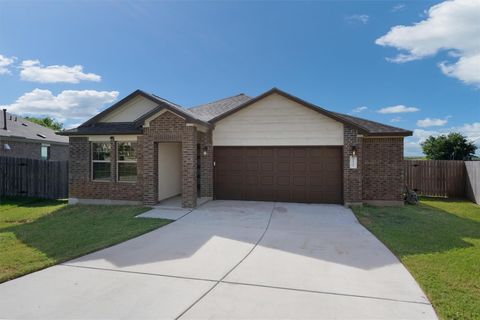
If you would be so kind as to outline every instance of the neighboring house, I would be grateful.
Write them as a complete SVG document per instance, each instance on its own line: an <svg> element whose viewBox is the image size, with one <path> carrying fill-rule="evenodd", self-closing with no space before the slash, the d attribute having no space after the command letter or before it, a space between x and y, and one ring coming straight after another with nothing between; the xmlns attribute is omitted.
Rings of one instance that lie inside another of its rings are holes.
<svg viewBox="0 0 480 320"><path fill-rule="evenodd" d="M34 159L55 160L68 160L69 156L68 138L57 134L52 130L15 115L9 113L4 109L0 119L0 156L17 157Z"/></svg>
<svg viewBox="0 0 480 320"><path fill-rule="evenodd" d="M242 94L196 107L187 109L154 95L138 90L75 129L61 133L70 136L70 202L123 203L141 203L152 206L160 201L181 194L183 207L196 207L197 197L225 199L354 204L367 203L401 204L404 183L403 160L403 139L413 132L383 124L326 110L275 88L254 98Z"/></svg>

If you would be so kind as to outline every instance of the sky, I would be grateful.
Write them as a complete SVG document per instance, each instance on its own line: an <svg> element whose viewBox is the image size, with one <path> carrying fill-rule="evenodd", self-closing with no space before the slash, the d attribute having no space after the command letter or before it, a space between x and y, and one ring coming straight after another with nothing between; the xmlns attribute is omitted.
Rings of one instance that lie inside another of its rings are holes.
<svg viewBox="0 0 480 320"><path fill-rule="evenodd" d="M253 97L276 87L329 110L345 113L412 130L414 135L405 140L406 156L422 155L420 144L427 136L459 131L480 146L480 0L429 1L25 1L0 1L0 107L22 116L51 116L63 122L67 128L75 127L94 115L137 89L145 90L186 107L190 107L242 93Z"/></svg>

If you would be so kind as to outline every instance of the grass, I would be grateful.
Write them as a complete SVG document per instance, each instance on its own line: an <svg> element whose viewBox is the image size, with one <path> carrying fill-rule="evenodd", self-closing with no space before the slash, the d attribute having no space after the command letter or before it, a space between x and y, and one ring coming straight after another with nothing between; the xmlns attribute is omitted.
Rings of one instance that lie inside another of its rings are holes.
<svg viewBox="0 0 480 320"><path fill-rule="evenodd" d="M115 244L137 236L167 224L171 220L153 219L138 219L134 217L149 208L136 206L67 205L65 201L32 199L33 198L1 198L0 203L0 283L14 278Z"/></svg>
<svg viewBox="0 0 480 320"><path fill-rule="evenodd" d="M419 283L428 296L437 312L442 319L480 319L480 207L468 201L424 198L418 206L408 205L404 207L357 207L353 209L359 221L389 247L402 261Z"/></svg>

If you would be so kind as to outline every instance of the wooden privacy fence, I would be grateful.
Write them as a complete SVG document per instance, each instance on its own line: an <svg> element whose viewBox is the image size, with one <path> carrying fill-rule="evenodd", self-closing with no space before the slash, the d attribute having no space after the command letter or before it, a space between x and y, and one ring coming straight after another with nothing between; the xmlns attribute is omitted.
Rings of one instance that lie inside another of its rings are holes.
<svg viewBox="0 0 480 320"><path fill-rule="evenodd" d="M466 194L468 198L478 204L480 204L480 161L465 161L466 173Z"/></svg>
<svg viewBox="0 0 480 320"><path fill-rule="evenodd" d="M460 198L466 196L466 170L464 161L448 160L405 160L405 183L407 187L416 191L418 195L445 197Z"/></svg>
<svg viewBox="0 0 480 320"><path fill-rule="evenodd" d="M51 199L68 198L68 161L59 161L41 160L21 158L5 157L0 157L0 196L25 196Z"/></svg>

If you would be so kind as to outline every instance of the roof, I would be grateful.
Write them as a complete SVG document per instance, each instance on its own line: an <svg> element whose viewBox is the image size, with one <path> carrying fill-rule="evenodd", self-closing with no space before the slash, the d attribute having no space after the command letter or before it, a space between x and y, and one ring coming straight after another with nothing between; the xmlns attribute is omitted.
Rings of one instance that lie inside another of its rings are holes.
<svg viewBox="0 0 480 320"><path fill-rule="evenodd" d="M26 119L7 112L7 130L4 130L4 122L3 111L0 117L0 138L6 138L37 140L40 143L51 143L68 144L68 138L60 135L56 134L54 130L48 128L37 124L27 120Z"/></svg>
<svg viewBox="0 0 480 320"><path fill-rule="evenodd" d="M141 134L144 120L150 116L164 109L169 110L182 116L192 122L204 125L210 127L211 124L201 119L189 110L156 95L140 90L136 90L128 96L101 112L78 127L73 129L62 131L60 135L86 135L90 134L94 135L113 134ZM103 123L98 121L104 116L109 113L120 107L124 104L138 95L140 95L158 104L152 111L140 116L140 117L133 122L117 122Z"/></svg>
<svg viewBox="0 0 480 320"><path fill-rule="evenodd" d="M272 89L254 98L248 96L242 93L237 95L194 107L188 109L153 94L138 90L126 97L89 120L77 128L64 131L59 134L70 135L95 134L141 134L144 121L149 117L164 109L167 109L184 117L192 122L212 127L214 123L272 94L279 94L304 106L340 122L355 127L360 133L368 135L385 136L408 136L413 135L411 131L387 125L373 121L335 112L322 108L276 88ZM98 122L103 116L120 107L126 102L138 95L140 95L157 103L159 105L148 113L141 116L133 122L129 123L122 122L110 123L104 123Z"/></svg>
<svg viewBox="0 0 480 320"><path fill-rule="evenodd" d="M96 123L91 125L85 126L80 126L76 128L63 131L59 134L66 135L98 135L121 134L142 134L142 128L134 122L114 122L110 123Z"/></svg>
<svg viewBox="0 0 480 320"><path fill-rule="evenodd" d="M244 108L249 106L258 101L272 94L279 94L304 106L340 122L350 125L358 129L362 133L369 135L381 135L408 136L413 135L411 131L383 124L369 120L330 111L315 105L283 91L277 88L272 88L272 89L254 98L249 99L240 104L232 105L228 108L222 109L221 105L217 107L215 103L197 107L193 111L196 109L201 109L205 106L210 106L209 109L210 114L217 114L213 117L207 121L214 123ZM218 108L218 113L213 109Z"/></svg>
<svg viewBox="0 0 480 320"><path fill-rule="evenodd" d="M252 98L242 93L237 95L219 100L205 104L201 105L188 109L201 119L205 121L209 121L214 118L233 109L246 102L252 99Z"/></svg>
<svg viewBox="0 0 480 320"><path fill-rule="evenodd" d="M340 113L333 112L338 116L343 118L364 128L368 131L369 135L399 135L408 136L412 135L412 131L411 131L396 127L387 125L377 122Z"/></svg>

